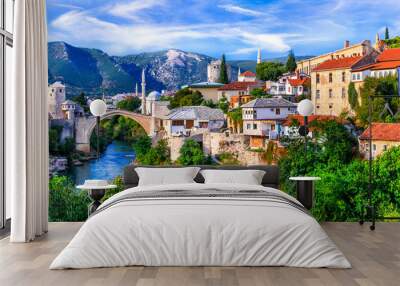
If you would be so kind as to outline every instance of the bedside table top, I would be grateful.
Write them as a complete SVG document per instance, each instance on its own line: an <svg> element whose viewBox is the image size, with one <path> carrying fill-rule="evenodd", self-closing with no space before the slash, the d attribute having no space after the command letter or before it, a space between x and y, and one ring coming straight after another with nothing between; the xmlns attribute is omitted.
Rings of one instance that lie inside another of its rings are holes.
<svg viewBox="0 0 400 286"><path fill-rule="evenodd" d="M289 180L296 181L317 181L322 179L319 177L310 177L304 176L302 177L290 177Z"/></svg>

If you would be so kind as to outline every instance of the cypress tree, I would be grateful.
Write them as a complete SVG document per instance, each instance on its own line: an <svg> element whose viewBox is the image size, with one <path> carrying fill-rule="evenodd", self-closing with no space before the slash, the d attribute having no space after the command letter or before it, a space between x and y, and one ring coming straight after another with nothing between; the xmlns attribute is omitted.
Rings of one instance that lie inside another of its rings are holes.
<svg viewBox="0 0 400 286"><path fill-rule="evenodd" d="M385 29L385 40L388 40L390 38L389 34L389 30L387 26Z"/></svg>
<svg viewBox="0 0 400 286"><path fill-rule="evenodd" d="M227 68L226 64L225 55L223 54L222 56L220 69L220 73L219 82L225 84L227 84L229 82L228 77Z"/></svg>
<svg viewBox="0 0 400 286"><path fill-rule="evenodd" d="M295 56L293 50L291 50L288 55L287 61L286 64L286 68L288 72L294 72L296 70L297 66Z"/></svg>
<svg viewBox="0 0 400 286"><path fill-rule="evenodd" d="M349 85L348 90L348 101L350 105L353 110L357 108L358 106L358 95L357 91L353 82L352 81Z"/></svg>

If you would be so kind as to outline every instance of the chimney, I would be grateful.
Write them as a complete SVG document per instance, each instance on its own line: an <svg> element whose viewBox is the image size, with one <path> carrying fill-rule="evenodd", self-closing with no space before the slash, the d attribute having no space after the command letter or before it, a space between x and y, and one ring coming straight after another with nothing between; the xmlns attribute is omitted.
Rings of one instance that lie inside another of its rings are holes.
<svg viewBox="0 0 400 286"><path fill-rule="evenodd" d="M349 40L345 40L344 44L344 48L348 48L350 45L350 41Z"/></svg>

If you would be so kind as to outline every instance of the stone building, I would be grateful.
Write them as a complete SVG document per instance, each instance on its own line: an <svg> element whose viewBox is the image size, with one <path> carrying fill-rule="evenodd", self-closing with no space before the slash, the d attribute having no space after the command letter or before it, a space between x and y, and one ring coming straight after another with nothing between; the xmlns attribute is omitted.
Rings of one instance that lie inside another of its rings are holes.
<svg viewBox="0 0 400 286"><path fill-rule="evenodd" d="M207 66L207 81L210 82L219 82L220 72L221 64L221 60L217 60L210 62ZM232 69L230 65L228 64L226 64L228 77L228 80L231 81L232 77Z"/></svg>
<svg viewBox="0 0 400 286"><path fill-rule="evenodd" d="M225 85L220 83L214 82L201 82L199 83L192 84L182 87L184 88L186 87L193 91L199 91L203 96L204 100L210 100L214 103L218 103L218 89L223 86Z"/></svg>
<svg viewBox="0 0 400 286"><path fill-rule="evenodd" d="M368 40L364 40L363 42L352 45L351 46L349 41L344 41L344 47L341 49L321 55L297 62L297 71L310 75L313 69L323 62L330 60L338 59L348 57L361 57L370 53L375 49L371 46L371 42Z"/></svg>
<svg viewBox="0 0 400 286"><path fill-rule="evenodd" d="M372 158L375 158L392 147L400 146L400 123L372 123ZM370 130L368 127L362 134L359 138L359 146L360 152L367 160L369 157L369 138Z"/></svg>
<svg viewBox="0 0 400 286"><path fill-rule="evenodd" d="M62 110L62 105L66 100L66 92L65 85L58 81L48 86L48 111L51 119L64 119L64 114Z"/></svg>
<svg viewBox="0 0 400 286"><path fill-rule="evenodd" d="M283 132L282 124L287 119L289 115L296 113L297 105L280 97L276 97L274 98L260 98L253 100L242 106L243 134L250 137L250 147L255 148L262 148L266 146L267 140L277 140Z"/></svg>

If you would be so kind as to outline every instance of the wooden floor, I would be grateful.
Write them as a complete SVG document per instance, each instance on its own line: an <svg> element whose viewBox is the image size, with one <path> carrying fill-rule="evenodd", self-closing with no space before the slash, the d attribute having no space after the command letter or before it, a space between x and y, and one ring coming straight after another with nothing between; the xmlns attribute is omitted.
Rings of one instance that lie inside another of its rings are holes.
<svg viewBox="0 0 400 286"><path fill-rule="evenodd" d="M400 285L400 223L379 223L375 232L369 230L368 225L360 226L356 223L324 223L323 227L344 253L352 264L353 268L348 270L330 269L308 269L281 267L134 267L79 270L48 270L49 264L73 236L82 224L79 223L51 223L49 233L31 244L10 244L7 237L0 241L0 286L8 286L27 285L32 286L41 285L67 286L84 285L133 285L142 286L165 285L169 286L192 285L224 285L228 286L243 285L247 286L276 285L380 285L388 286L393 285Z"/></svg>

